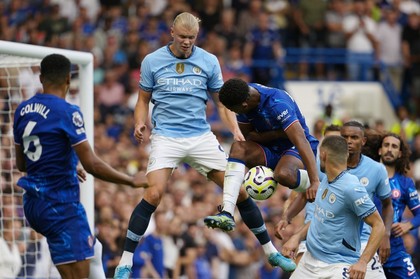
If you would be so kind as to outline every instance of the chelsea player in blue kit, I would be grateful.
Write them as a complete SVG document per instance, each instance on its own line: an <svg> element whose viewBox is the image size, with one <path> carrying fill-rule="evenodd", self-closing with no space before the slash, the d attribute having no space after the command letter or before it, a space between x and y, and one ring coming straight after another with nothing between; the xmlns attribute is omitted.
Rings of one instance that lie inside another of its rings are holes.
<svg viewBox="0 0 420 279"><path fill-rule="evenodd" d="M210 130L210 126L206 119L206 103L210 94L217 106L221 118L233 134L235 140L244 140L243 136L236 121L234 113L230 112L219 102L218 93L223 84L222 72L216 56L194 45L199 31L199 19L189 13L183 12L176 17L171 28L172 42L146 56L142 63L138 99L135 111L135 137L140 144L144 141L150 101L154 106L152 112L151 148L147 170L147 177L149 185L144 194L143 198L133 211L130 219L124 246L124 251L113 278L129 278L133 261L133 253L144 234L150 221L151 216L159 204L162 196L166 190L168 180L179 163L186 163L217 184L222 187L226 166L226 155L215 136ZM259 209L243 189L238 200L238 209L245 223L255 235L261 244L271 265L281 267L287 270L292 270L296 267L292 261L282 256L272 244Z"/></svg>
<svg viewBox="0 0 420 279"><path fill-rule="evenodd" d="M21 103L17 108L14 117L14 134L16 158L16 164L19 170L27 173L16 183L25 190L23 201L25 216L32 228L46 237L53 261L57 268L62 278L89 278L89 262L94 255L94 249L95 239L90 230L85 211L80 201L80 196L78 176L84 178L84 171L78 172L76 168L79 160L85 170L100 179L115 183L129 185L134 187L147 186L140 176L133 178L117 171L96 156L86 138L83 116L79 108L66 102L65 97L70 85L70 77L71 63L64 55L52 54L45 57L41 62L41 70L40 79L43 86L43 93L38 93L30 99Z"/></svg>
<svg viewBox="0 0 420 279"><path fill-rule="evenodd" d="M244 177L246 167L251 168L258 165L267 166L274 170L274 178L282 185L299 192L306 192L307 199L313 202L319 183L315 157L318 144L318 140L310 134L304 118L293 98L285 91L253 83L249 84L240 79L229 79L223 86L219 93L220 101L229 109L236 113L239 125L247 140L233 143L230 151L224 183L223 211L215 216L210 216L205 219L207 226L220 228L224 230L232 230L235 225L232 217Z"/></svg>
<svg viewBox="0 0 420 279"><path fill-rule="evenodd" d="M413 264L411 256L406 252L402 237L412 229L419 227L420 223L420 204L417 190L412 179L405 174L409 168L409 148L402 140L400 136L392 133L388 133L383 136L379 152L381 162L385 165L388 175L392 193L392 200L394 211L394 215L390 239L391 245L391 253L389 258L383 265L387 278L419 278L419 277ZM403 221L403 214L406 207L411 211L414 216L411 220Z"/></svg>
<svg viewBox="0 0 420 279"><path fill-rule="evenodd" d="M385 231L383 222L373 202L357 177L348 173L347 168L348 149L346 141L342 136L327 136L322 142L319 151L320 165L321 171L327 175L322 179L314 204L314 211L313 218L300 230L289 239L283 246L282 252L286 255L293 257L300 241L306 238L308 250L304 254L297 268L290 278L355 278L360 279L365 278L367 264L372 258L379 246ZM360 227L364 221L372 227L368 243L365 249L361 253Z"/></svg>

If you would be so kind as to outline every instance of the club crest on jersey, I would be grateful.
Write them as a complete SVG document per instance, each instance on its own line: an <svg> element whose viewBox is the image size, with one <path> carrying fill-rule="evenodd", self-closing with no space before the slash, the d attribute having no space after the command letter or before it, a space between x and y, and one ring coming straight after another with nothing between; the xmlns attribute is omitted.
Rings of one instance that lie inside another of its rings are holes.
<svg viewBox="0 0 420 279"><path fill-rule="evenodd" d="M369 182L369 179L366 177L362 177L360 180L361 185L365 187L368 186Z"/></svg>
<svg viewBox="0 0 420 279"><path fill-rule="evenodd" d="M397 189L393 189L391 194L392 196L392 198L397 199L401 196L401 192Z"/></svg>
<svg viewBox="0 0 420 279"><path fill-rule="evenodd" d="M202 72L201 68L194 66L193 68L193 72L196 74L200 74Z"/></svg>
<svg viewBox="0 0 420 279"><path fill-rule="evenodd" d="M336 197L334 193L331 193L329 197L329 201L332 205L336 200Z"/></svg>
<svg viewBox="0 0 420 279"><path fill-rule="evenodd" d="M82 116L81 115L78 111L74 112L73 112L72 116L72 120L75 126L80 127L82 127L84 123L83 120Z"/></svg>
<svg viewBox="0 0 420 279"><path fill-rule="evenodd" d="M185 67L184 63L177 63L176 66L176 71L178 74L182 74L184 72L185 68Z"/></svg>
<svg viewBox="0 0 420 279"><path fill-rule="evenodd" d="M322 195L322 199L324 199L326 196L328 192L328 189L325 189Z"/></svg>

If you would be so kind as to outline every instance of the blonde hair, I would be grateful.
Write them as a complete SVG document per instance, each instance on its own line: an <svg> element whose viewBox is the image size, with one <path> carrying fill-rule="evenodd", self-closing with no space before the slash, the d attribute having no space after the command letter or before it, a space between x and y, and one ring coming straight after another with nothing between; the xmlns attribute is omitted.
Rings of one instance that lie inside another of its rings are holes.
<svg viewBox="0 0 420 279"><path fill-rule="evenodd" d="M175 17L172 27L173 26L181 26L183 27L191 30L196 29L198 30L199 28L199 22L201 22L201 20L190 13L186 12L184 12Z"/></svg>

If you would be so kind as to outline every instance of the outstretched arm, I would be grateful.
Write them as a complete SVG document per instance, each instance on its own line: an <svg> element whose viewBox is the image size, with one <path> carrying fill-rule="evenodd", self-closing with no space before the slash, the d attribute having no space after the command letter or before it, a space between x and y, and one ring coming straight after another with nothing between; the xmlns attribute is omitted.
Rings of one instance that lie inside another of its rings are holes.
<svg viewBox="0 0 420 279"><path fill-rule="evenodd" d="M282 247L282 254L287 257L292 258L294 258L298 249L299 245L300 242L306 238L309 228L311 222L309 222L304 225L303 225L299 231L298 231L292 236L290 238Z"/></svg>
<svg viewBox="0 0 420 279"><path fill-rule="evenodd" d="M305 193L298 193L294 191L292 191L288 198L289 199L285 203L290 205L285 208L285 209L281 219L276 226L276 230L275 235L277 238L282 239L284 238L283 233L285 229L291 222L294 217L299 214L305 206L307 201Z"/></svg>
<svg viewBox="0 0 420 279"><path fill-rule="evenodd" d="M349 272L350 278L365 278L366 271L368 262L370 261L378 249L380 245L382 239L385 235L385 227L380 215L377 210L375 212L364 219L365 222L372 227L372 230L366 247L359 259L358 262L349 267Z"/></svg>
<svg viewBox="0 0 420 279"><path fill-rule="evenodd" d="M134 179L126 174L120 172L116 170L97 156L93 151L88 141L84 141L74 146L74 148L84 169L89 173L98 178L109 182L128 185L134 187L147 187L146 178L145 180L144 174L139 173Z"/></svg>

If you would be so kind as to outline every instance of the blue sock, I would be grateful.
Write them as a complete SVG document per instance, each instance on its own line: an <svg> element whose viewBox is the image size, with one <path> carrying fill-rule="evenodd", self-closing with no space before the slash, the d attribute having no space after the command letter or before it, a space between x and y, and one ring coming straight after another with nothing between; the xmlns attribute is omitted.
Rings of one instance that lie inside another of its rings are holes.
<svg viewBox="0 0 420 279"><path fill-rule="evenodd" d="M133 212L130 218L127 234L125 241L124 250L130 252L134 253L135 250L139 242L143 236L147 228L150 221L151 216L156 209L156 207L152 205L143 199L136 207Z"/></svg>
<svg viewBox="0 0 420 279"><path fill-rule="evenodd" d="M269 236L262 216L260 211L258 207L252 199L249 196L248 199L236 205L244 222L248 227L254 234L260 243L262 245L263 245L271 241Z"/></svg>

